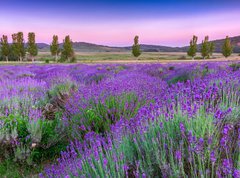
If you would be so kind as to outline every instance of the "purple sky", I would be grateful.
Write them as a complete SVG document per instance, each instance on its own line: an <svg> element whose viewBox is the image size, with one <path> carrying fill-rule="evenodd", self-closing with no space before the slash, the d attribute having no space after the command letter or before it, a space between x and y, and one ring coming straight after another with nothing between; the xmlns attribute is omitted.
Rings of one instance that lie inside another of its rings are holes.
<svg viewBox="0 0 240 178"><path fill-rule="evenodd" d="M112 1L104 0L100 2L91 0L88 3L79 1L55 0L49 1L45 0L33 2L29 1L6 0L1 2L0 11L0 35L7 34L10 39L12 33L20 31L24 32L26 38L28 32L35 32L37 42L43 42L50 43L53 35L58 34L61 42L65 35L70 35L73 41L82 41L107 45L120 46L131 45L135 34L140 36L140 43L176 46L181 46L188 45L189 41L193 34L198 36L201 41L205 35L209 35L211 39L216 39L225 38L226 35L232 36L236 36L240 35L240 2L232 0L206 0L196 3L192 0L184 0L156 1L152 0L146 1L138 1L134 0L130 3L124 0L120 1Z"/></svg>

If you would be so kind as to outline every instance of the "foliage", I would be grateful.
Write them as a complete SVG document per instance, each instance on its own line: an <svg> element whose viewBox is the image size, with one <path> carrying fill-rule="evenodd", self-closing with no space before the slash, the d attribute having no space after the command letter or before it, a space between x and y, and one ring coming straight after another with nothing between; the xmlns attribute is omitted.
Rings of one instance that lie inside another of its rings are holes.
<svg viewBox="0 0 240 178"><path fill-rule="evenodd" d="M231 44L231 41L228 36L227 36L222 47L222 54L225 55L223 56L227 58L228 57L232 54L233 48Z"/></svg>
<svg viewBox="0 0 240 178"><path fill-rule="evenodd" d="M8 63L8 59L10 54L10 47L8 43L8 39L7 36L3 35L1 39L0 46L1 44L1 55L6 58L5 59Z"/></svg>
<svg viewBox="0 0 240 178"><path fill-rule="evenodd" d="M190 46L187 53L188 53L188 55L192 57L193 60L196 55L197 49L197 43L198 37L194 35L191 41L190 42Z"/></svg>
<svg viewBox="0 0 240 178"><path fill-rule="evenodd" d="M45 59L45 63L47 64L51 61L49 59Z"/></svg>
<svg viewBox="0 0 240 178"><path fill-rule="evenodd" d="M138 57L142 54L141 53L139 42L139 37L137 36L135 36L134 41L134 43L132 47L132 53L134 57Z"/></svg>
<svg viewBox="0 0 240 178"><path fill-rule="evenodd" d="M17 57L18 57L19 61L22 61L25 56L26 52L24 45L24 41L23 34L22 32L18 32L18 33L12 35L13 44L12 45L13 55Z"/></svg>
<svg viewBox="0 0 240 178"><path fill-rule="evenodd" d="M240 158L238 149L239 143L240 89L238 63L226 62L203 62L187 64L131 64L127 65L111 64L85 65L81 64L69 65L31 65L1 66L0 75L0 175L4 177L34 177L41 171L40 177L178 177L237 177L239 173L239 166Z"/></svg>
<svg viewBox="0 0 240 178"><path fill-rule="evenodd" d="M66 36L64 41L63 42L63 48L61 54L61 61L65 62L66 61L71 62L73 59L74 55L74 51L72 46L72 42L70 38L70 36Z"/></svg>
<svg viewBox="0 0 240 178"><path fill-rule="evenodd" d="M215 49L215 46L213 42L210 42L209 45L209 57L212 56L213 53Z"/></svg>
<svg viewBox="0 0 240 178"><path fill-rule="evenodd" d="M29 54L32 60L32 62L34 61L34 57L37 56L38 52L38 48L35 42L35 33L29 33L28 36L28 44L27 51Z"/></svg>
<svg viewBox="0 0 240 178"><path fill-rule="evenodd" d="M87 107L85 108L79 108L80 111L81 112L75 115L70 115L70 122L73 128L74 128L79 125L81 125L82 131L79 133L82 134L80 138L86 134L87 132L91 132L93 131L97 133L100 133L105 134L110 130L110 126L113 124L117 122L122 118L129 119L135 116L138 112L139 108L145 104L145 101L141 101L134 93L129 93L125 94L122 94L118 96L111 96L111 95L104 99L104 101L92 99L89 102ZM78 134L75 129L72 130L74 131L73 135Z"/></svg>
<svg viewBox="0 0 240 178"><path fill-rule="evenodd" d="M54 34L52 42L50 46L51 55L54 56L55 56L55 60L57 63L58 59L58 56L60 52L59 46L58 37L59 36L55 35Z"/></svg>
<svg viewBox="0 0 240 178"><path fill-rule="evenodd" d="M16 57L18 61L19 59L18 54L19 52L18 51L17 38L17 34L15 33L13 34L12 35L12 43L11 47L12 55L15 59Z"/></svg>
<svg viewBox="0 0 240 178"><path fill-rule="evenodd" d="M191 74L187 73L188 72L184 72L182 73L177 76L173 78L168 81L168 84L174 84L180 82L186 82L192 78Z"/></svg>
<svg viewBox="0 0 240 178"><path fill-rule="evenodd" d="M85 135L80 141L72 142L67 151L63 153L57 164L54 165L54 169L47 167L44 173L39 175L50 177L57 174L62 177L76 177L87 176L94 177L98 176L103 177L192 177L239 177L239 149L237 148L239 143L239 118L240 114L239 105L239 83L238 79L239 73L225 72L219 70L216 74L212 73L185 83L180 82L164 89L160 98L157 102L139 109L136 116L128 120L123 118L111 125L111 130L103 135L95 132L84 133ZM200 66L211 72L210 65ZM90 110L89 114L94 118L96 115ZM80 132L84 132L84 127L80 126Z"/></svg>
<svg viewBox="0 0 240 178"><path fill-rule="evenodd" d="M1 153L0 157L2 158L8 158L8 159L13 157L15 162L18 162L23 164L26 163L29 165L33 165L36 154L36 151L43 147L42 152L59 142L61 142L64 140L60 140L64 137L59 137L59 132L57 132L61 125L59 117L52 121L46 120L41 119L41 118L34 120L31 118L24 118L19 115L8 115L10 116L0 118L2 123L0 130L1 134L0 133L1 139L0 138L1 148Z"/></svg>
<svg viewBox="0 0 240 178"><path fill-rule="evenodd" d="M204 60L207 56L209 59L210 55L212 55L214 48L214 44L209 42L209 38L207 35L203 41L202 40L201 50L201 54Z"/></svg>

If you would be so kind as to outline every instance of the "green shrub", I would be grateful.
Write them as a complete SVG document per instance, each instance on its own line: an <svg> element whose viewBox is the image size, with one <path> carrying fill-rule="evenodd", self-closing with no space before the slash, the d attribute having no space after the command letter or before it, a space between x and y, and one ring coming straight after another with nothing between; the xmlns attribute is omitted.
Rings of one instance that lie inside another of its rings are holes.
<svg viewBox="0 0 240 178"><path fill-rule="evenodd" d="M57 97L65 94L70 94L71 90L75 90L76 86L75 84L70 81L67 81L59 84L57 84L53 86L52 87L48 92L48 97L51 98Z"/></svg>
<svg viewBox="0 0 240 178"><path fill-rule="evenodd" d="M35 119L23 117L20 115L11 115L7 116L1 116L0 120L2 124L0 130L0 159L13 159L14 162L22 163L22 164L26 163L31 166L34 162L32 161L37 159L34 157L37 156L36 152L41 149L40 155L44 155L45 150L50 148L56 144L66 141L64 138L66 138L66 134L63 134L65 129L61 121L61 117L57 117L53 120L45 120L41 118ZM44 159L49 159L49 157L48 157Z"/></svg>
<svg viewBox="0 0 240 178"><path fill-rule="evenodd" d="M180 74L175 77L174 77L167 81L168 84L174 84L178 82L187 82L185 81L190 80L194 77L190 75L192 74L186 73L188 72L184 72Z"/></svg>
<svg viewBox="0 0 240 178"><path fill-rule="evenodd" d="M127 69L127 67L123 65L119 65L121 66L117 66L114 72L117 74L118 73L123 70Z"/></svg>
<svg viewBox="0 0 240 178"><path fill-rule="evenodd" d="M77 59L74 55L70 60L71 63L73 63L77 62Z"/></svg>
<svg viewBox="0 0 240 178"><path fill-rule="evenodd" d="M181 56L177 59L180 60L186 60L188 58L184 55L182 56Z"/></svg>
<svg viewBox="0 0 240 178"><path fill-rule="evenodd" d="M49 59L45 59L45 63L49 64L47 63L49 63Z"/></svg>
<svg viewBox="0 0 240 178"><path fill-rule="evenodd" d="M202 71L202 77L205 77L210 71L209 72L209 67L207 66L206 65Z"/></svg>
<svg viewBox="0 0 240 178"><path fill-rule="evenodd" d="M202 57L198 56L194 58L197 60L199 60L204 59Z"/></svg>
<svg viewBox="0 0 240 178"><path fill-rule="evenodd" d="M91 99L89 102L88 107L84 109L80 108L80 114L73 116L71 120L75 123L72 124L79 125L83 125L86 127L84 128L89 128L93 131L97 132L98 133L104 133L110 129L110 125L122 118L128 119L134 117L137 112L139 108L145 104L145 101L140 101L137 95L133 93L126 93L128 94L124 94L117 96L113 96L111 95L106 98L103 103L101 100L99 100ZM81 124L75 124L77 123L75 122L79 123Z"/></svg>

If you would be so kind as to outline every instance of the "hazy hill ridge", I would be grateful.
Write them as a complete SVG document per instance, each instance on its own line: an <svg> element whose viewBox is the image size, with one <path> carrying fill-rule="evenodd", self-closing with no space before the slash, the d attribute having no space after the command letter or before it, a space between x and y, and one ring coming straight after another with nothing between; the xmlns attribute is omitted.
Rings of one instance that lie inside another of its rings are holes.
<svg viewBox="0 0 240 178"><path fill-rule="evenodd" d="M131 46L121 47L116 47L101 45L84 42L73 42L73 47L76 52L126 52L131 50ZM155 45L141 44L141 50L145 52L187 52L188 48L188 46L182 47L173 47L167 46ZM231 42L234 47L234 52L239 53L240 51L240 36L234 36L236 37L231 37ZM215 45L215 52L221 52L224 39L218 39L220 40L216 40L212 41ZM49 51L50 45L48 44L43 43L39 43L37 44L40 51ZM199 43L198 48L200 51L201 44L200 45ZM60 44L60 47L62 47L62 44Z"/></svg>

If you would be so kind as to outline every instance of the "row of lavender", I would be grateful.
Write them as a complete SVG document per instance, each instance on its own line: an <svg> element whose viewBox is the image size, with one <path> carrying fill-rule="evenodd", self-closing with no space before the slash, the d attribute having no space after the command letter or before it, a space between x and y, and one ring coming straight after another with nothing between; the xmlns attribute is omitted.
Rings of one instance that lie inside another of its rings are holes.
<svg viewBox="0 0 240 178"><path fill-rule="evenodd" d="M205 64L169 65L150 64L140 65L86 65L10 66L1 67L0 109L1 119L0 135L1 157L12 157L15 161L32 165L50 149L62 143L70 143L66 151L62 152L57 164L47 167L40 176L49 177L162 177L209 177L224 176L235 177L239 176L240 161L239 146L239 104L240 100L239 86L240 72L230 67L228 63L203 63Z"/></svg>
<svg viewBox="0 0 240 178"><path fill-rule="evenodd" d="M95 107L88 108L86 103L81 101L84 97L88 102L91 97L98 98L107 107L106 100L109 95L120 96L124 93L135 93L138 97L139 102L145 101L144 105L140 107L135 116L128 118L122 110L108 110L108 115L100 117L104 122L111 121L110 131L101 135L92 124L86 129L85 117L81 118L78 124L80 132L85 134L83 139L72 141L66 152L62 152L57 164L47 168L41 176L52 177L217 177L239 177L240 149L240 118L239 101L240 103L239 83L240 75L239 71L234 71L226 64L208 64L183 66L179 65L177 67L152 65L142 66L124 66L130 68L118 75L105 80L98 85L92 85L82 89L69 102L66 107L70 118L65 120L73 119L78 114L82 112L80 108L90 111ZM131 111L132 107L128 104L124 107ZM118 119L113 117L118 113L122 113Z"/></svg>

